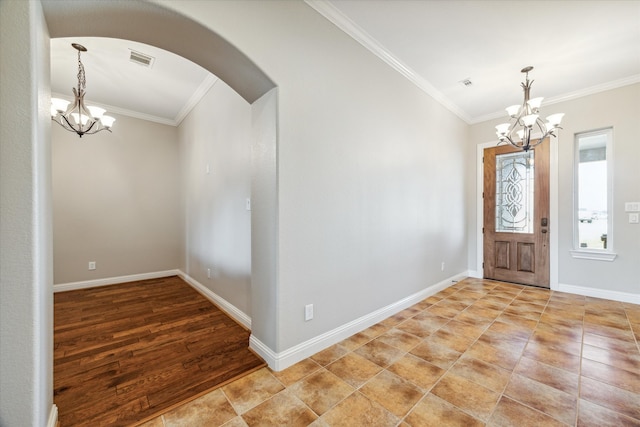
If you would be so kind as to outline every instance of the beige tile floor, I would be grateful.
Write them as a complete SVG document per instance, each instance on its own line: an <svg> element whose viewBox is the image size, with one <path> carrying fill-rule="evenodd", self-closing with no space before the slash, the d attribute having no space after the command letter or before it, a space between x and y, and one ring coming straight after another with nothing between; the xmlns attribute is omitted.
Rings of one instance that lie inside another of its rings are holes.
<svg viewBox="0 0 640 427"><path fill-rule="evenodd" d="M467 279L281 372L273 372L266 367L146 423L144 427L205 426L421 426L640 426L640 306L517 285L478 279Z"/></svg>

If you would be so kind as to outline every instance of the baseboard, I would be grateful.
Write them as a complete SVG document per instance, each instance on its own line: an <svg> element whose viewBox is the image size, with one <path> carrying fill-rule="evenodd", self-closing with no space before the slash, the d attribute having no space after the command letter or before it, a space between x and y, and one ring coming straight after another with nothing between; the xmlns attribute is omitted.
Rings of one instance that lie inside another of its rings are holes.
<svg viewBox="0 0 640 427"><path fill-rule="evenodd" d="M58 421L58 409L56 405L52 403L52 407L49 414L48 421L46 427L57 427Z"/></svg>
<svg viewBox="0 0 640 427"><path fill-rule="evenodd" d="M246 329L251 330L251 317L208 288L203 285L193 278L180 270L178 270L178 275L206 298L208 299L224 311L237 322L244 326Z"/></svg>
<svg viewBox="0 0 640 427"><path fill-rule="evenodd" d="M474 270L468 270L468 277L476 278L480 279L484 277L483 276L482 271Z"/></svg>
<svg viewBox="0 0 640 427"><path fill-rule="evenodd" d="M180 270L169 270L156 272L136 274L132 275L114 277L84 281L73 282L61 284L56 284L53 286L54 292L59 292L82 289L94 287L105 286L130 282L135 281L153 279L172 276L179 275Z"/></svg>
<svg viewBox="0 0 640 427"><path fill-rule="evenodd" d="M592 297L636 304L640 304L640 294L636 294L610 290L565 284L558 284L558 291L582 295Z"/></svg>
<svg viewBox="0 0 640 427"><path fill-rule="evenodd" d="M250 338L250 347L265 360L271 369L275 371L280 371L361 331L401 311L450 286L455 282L467 277L467 272L453 276L398 301L313 338L279 353L275 352L252 334Z"/></svg>
<svg viewBox="0 0 640 427"><path fill-rule="evenodd" d="M179 269L163 271L107 278L85 281L74 282L54 285L54 293L59 292L105 286L130 282L135 281L153 279L174 276L179 276L200 293L222 309L230 316L239 323L248 329L251 329L251 318L236 307Z"/></svg>

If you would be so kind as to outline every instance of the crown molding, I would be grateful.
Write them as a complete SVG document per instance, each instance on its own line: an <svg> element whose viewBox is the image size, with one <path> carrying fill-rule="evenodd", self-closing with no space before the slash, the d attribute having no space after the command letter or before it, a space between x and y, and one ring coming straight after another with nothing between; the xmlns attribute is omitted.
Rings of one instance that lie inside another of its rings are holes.
<svg viewBox="0 0 640 427"><path fill-rule="evenodd" d="M219 80L217 77L210 73L209 73L202 82L183 107L176 116L174 120L176 124L175 126L179 126L184 119L190 112L200 101L206 94Z"/></svg>
<svg viewBox="0 0 640 427"><path fill-rule="evenodd" d="M206 94L215 84L219 79L209 72L195 91L178 113L174 119L166 118L139 112L111 105L98 103L92 101L90 104L103 108L107 111L130 117L167 125L177 127ZM75 100L68 95L55 92L51 93L52 97L60 98L72 102Z"/></svg>
<svg viewBox="0 0 640 427"><path fill-rule="evenodd" d="M179 124L174 120L165 118L143 113L107 104L97 103L92 101L91 104L107 110L107 115L111 112L130 117L149 121L176 127ZM73 103L75 99L65 94L61 94L56 92L51 92L52 97L64 99Z"/></svg>
<svg viewBox="0 0 640 427"><path fill-rule="evenodd" d="M638 83L640 83L640 74L637 74L624 78L572 92L571 92L554 97L546 98L543 104L545 107L551 105L576 99L603 92ZM504 110L500 110L500 111L481 116L475 117L468 123L471 125L491 120L502 118L506 120L507 116Z"/></svg>
<svg viewBox="0 0 640 427"><path fill-rule="evenodd" d="M471 118L461 109L446 97L429 82L397 58L374 38L363 29L346 16L343 13L327 0L304 0L308 5L344 32L362 45L389 65L454 114L467 123L471 123Z"/></svg>
<svg viewBox="0 0 640 427"><path fill-rule="evenodd" d="M451 101L430 83L401 61L363 29L345 15L328 0L303 0L308 5L344 32L362 45L404 76L454 114L470 125L504 117L505 113L500 111L476 117L471 117ZM640 82L640 74L628 77L557 96L545 99L545 106L567 101L633 84Z"/></svg>

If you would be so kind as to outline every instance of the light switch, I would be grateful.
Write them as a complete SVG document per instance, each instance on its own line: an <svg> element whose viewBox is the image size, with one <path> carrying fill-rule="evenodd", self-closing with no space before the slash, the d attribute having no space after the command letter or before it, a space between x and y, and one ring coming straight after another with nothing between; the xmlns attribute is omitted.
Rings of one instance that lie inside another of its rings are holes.
<svg viewBox="0 0 640 427"><path fill-rule="evenodd" d="M625 211L628 212L640 212L640 202L626 202L625 205Z"/></svg>
<svg viewBox="0 0 640 427"><path fill-rule="evenodd" d="M629 223L632 224L636 224L640 223L640 213L629 213Z"/></svg>

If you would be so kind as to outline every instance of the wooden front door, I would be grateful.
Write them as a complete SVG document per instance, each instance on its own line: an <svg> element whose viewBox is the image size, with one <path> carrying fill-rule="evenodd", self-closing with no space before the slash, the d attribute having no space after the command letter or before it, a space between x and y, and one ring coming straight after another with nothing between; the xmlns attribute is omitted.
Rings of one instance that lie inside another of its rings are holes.
<svg viewBox="0 0 640 427"><path fill-rule="evenodd" d="M545 287L549 287L549 159L549 139L526 152L507 145L484 149L484 225L483 229L484 273L485 278Z"/></svg>

